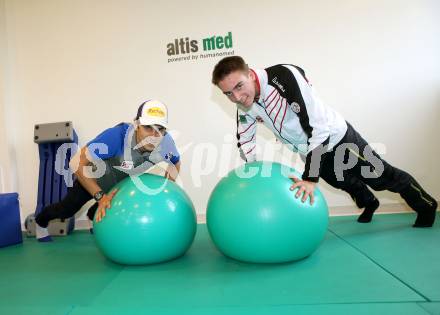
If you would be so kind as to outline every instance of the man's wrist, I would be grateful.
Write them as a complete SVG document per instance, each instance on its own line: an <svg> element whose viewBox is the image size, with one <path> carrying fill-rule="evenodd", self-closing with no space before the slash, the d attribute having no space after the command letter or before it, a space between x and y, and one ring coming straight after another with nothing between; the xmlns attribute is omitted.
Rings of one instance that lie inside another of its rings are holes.
<svg viewBox="0 0 440 315"><path fill-rule="evenodd" d="M97 192L93 195L93 197L95 200L95 201L99 202L103 197L106 194L101 190Z"/></svg>
<svg viewBox="0 0 440 315"><path fill-rule="evenodd" d="M311 182L316 184L317 182L318 184L319 178L320 177L312 177L306 176L302 176L302 180L305 181Z"/></svg>

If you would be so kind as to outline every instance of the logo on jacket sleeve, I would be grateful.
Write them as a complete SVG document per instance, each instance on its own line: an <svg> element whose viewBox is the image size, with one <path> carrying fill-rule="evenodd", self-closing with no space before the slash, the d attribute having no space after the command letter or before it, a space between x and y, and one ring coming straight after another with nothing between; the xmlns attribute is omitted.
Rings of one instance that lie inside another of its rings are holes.
<svg viewBox="0 0 440 315"><path fill-rule="evenodd" d="M279 82L277 77L274 77L272 80L273 83L284 93L285 93L285 90L282 84Z"/></svg>
<svg viewBox="0 0 440 315"><path fill-rule="evenodd" d="M300 111L300 105L298 103L294 102L291 104L291 106L292 110L296 113L298 114Z"/></svg>
<svg viewBox="0 0 440 315"><path fill-rule="evenodd" d="M133 161L125 160L123 161L122 162L120 168L125 170L129 170L133 169L134 165Z"/></svg>

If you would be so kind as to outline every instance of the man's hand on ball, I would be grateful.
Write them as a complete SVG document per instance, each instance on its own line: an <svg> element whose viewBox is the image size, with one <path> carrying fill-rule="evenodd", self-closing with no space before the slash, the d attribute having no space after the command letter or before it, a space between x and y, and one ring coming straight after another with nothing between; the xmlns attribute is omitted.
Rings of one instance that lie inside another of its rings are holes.
<svg viewBox="0 0 440 315"><path fill-rule="evenodd" d="M96 222L100 222L105 216L107 208L108 210L111 206L111 202L113 198L117 192L117 190L116 189L111 192L112 193L106 194L100 199L98 203L98 207L96 215Z"/></svg>
<svg viewBox="0 0 440 315"><path fill-rule="evenodd" d="M316 183L308 181L305 181L296 177L292 175L288 177L294 181L294 183L290 188L292 191L297 188L299 188L295 195L296 198L299 198L302 194L302 200L300 201L305 202L309 196L310 198L310 204L313 205L314 201L314 191Z"/></svg>

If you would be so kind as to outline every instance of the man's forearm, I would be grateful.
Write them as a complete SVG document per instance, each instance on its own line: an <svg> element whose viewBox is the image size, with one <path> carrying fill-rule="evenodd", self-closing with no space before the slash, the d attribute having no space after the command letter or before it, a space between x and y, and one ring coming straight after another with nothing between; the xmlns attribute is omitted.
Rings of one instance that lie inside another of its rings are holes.
<svg viewBox="0 0 440 315"><path fill-rule="evenodd" d="M173 181L175 181L176 180L178 175L180 171L180 164L181 166L180 160L178 163L169 165L165 173L165 177Z"/></svg>
<svg viewBox="0 0 440 315"><path fill-rule="evenodd" d="M98 184L95 178L88 173L93 164L93 163L88 157L89 153L87 147L83 147L72 159L69 166L72 171L76 176L78 181L83 187L85 189L89 192L92 197L98 192L102 190Z"/></svg>
<svg viewBox="0 0 440 315"><path fill-rule="evenodd" d="M98 192L102 190L100 186L98 184L95 178L92 178L86 175L82 170L78 170L75 174L77 177L77 179L82 186L89 192L91 196L93 196Z"/></svg>

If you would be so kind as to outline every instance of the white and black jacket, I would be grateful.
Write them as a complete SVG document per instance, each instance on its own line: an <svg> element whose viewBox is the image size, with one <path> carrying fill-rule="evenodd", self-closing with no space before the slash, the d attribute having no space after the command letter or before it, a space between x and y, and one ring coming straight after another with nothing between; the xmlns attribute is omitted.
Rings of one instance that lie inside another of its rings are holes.
<svg viewBox="0 0 440 315"><path fill-rule="evenodd" d="M347 123L340 114L323 104L308 81L303 70L295 65L276 65L262 70L252 70L256 75L260 90L259 99L253 103L250 109L238 108L237 113L237 138L241 156L246 161L254 161L256 157L256 130L258 121L264 123L275 135L280 141L288 145L292 150L306 156L305 170L302 178L306 180L317 182L319 178L319 170L312 172L310 171L312 153L324 147L324 151L330 151L344 136L347 130Z"/></svg>

